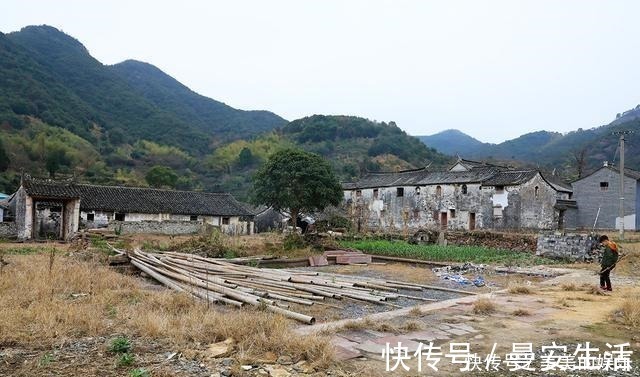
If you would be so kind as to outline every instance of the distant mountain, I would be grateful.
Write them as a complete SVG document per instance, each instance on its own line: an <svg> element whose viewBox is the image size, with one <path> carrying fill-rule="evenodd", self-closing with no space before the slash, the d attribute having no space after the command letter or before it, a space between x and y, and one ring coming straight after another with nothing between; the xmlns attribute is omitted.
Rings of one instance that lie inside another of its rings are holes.
<svg viewBox="0 0 640 377"><path fill-rule="evenodd" d="M485 144L470 136L458 130L453 129L449 129L430 136L418 136L416 137L428 146L437 150L442 153L454 156L455 155L468 155L470 156L481 150L485 147Z"/></svg>
<svg viewBox="0 0 640 377"><path fill-rule="evenodd" d="M454 130L420 138L424 143L440 152L451 155L458 153L463 157L500 162L512 165L522 165L539 167L551 171L555 171L570 180L577 178L602 165L604 161L618 161L618 137L614 132L625 130L634 132L626 136L626 151L625 155L627 167L640 170L640 106L619 115L613 122L608 125L587 129L580 129L564 134L546 131L540 131L526 134L511 140L496 144L470 142L469 139L478 141L461 132Z"/></svg>

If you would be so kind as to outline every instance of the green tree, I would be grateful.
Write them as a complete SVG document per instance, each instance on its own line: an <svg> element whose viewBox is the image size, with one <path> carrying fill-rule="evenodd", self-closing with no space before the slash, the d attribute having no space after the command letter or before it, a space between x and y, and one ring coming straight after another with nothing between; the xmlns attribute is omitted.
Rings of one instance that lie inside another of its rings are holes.
<svg viewBox="0 0 640 377"><path fill-rule="evenodd" d="M45 166L51 178L55 178L55 174L59 171L62 166L64 165L68 166L71 162L64 149L55 147L46 152Z"/></svg>
<svg viewBox="0 0 640 377"><path fill-rule="evenodd" d="M253 193L252 200L257 204L262 204L279 209L290 209L291 217L294 222L301 211L309 212L322 210L329 205L338 205L342 199L343 193L341 186L330 165L327 161L318 155L297 149L284 149L273 154L259 169L254 178Z"/></svg>
<svg viewBox="0 0 640 377"><path fill-rule="evenodd" d="M10 162L10 160L8 155L5 149L1 138L0 141L0 172L3 172L7 170L9 166Z"/></svg>
<svg viewBox="0 0 640 377"><path fill-rule="evenodd" d="M243 168L246 167L253 165L256 159L251 151L248 147L244 147L241 151L238 156L238 163L239 167Z"/></svg>
<svg viewBox="0 0 640 377"><path fill-rule="evenodd" d="M145 178L146 181L150 186L158 188L164 187L175 188L176 184L178 180L178 176L174 170L169 167L158 165L154 166L146 173Z"/></svg>

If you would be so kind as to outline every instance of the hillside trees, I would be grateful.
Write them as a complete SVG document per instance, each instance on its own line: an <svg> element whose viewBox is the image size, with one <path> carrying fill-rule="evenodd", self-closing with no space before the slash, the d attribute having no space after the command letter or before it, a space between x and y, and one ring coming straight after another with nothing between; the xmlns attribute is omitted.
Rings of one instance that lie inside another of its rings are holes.
<svg viewBox="0 0 640 377"><path fill-rule="evenodd" d="M4 145L2 140L0 137L0 172L3 172L7 170L9 166L10 162L9 156L8 155L4 147Z"/></svg>
<svg viewBox="0 0 640 377"><path fill-rule="evenodd" d="M178 181L178 176L174 170L166 166L156 165L149 170L145 176L145 180L151 187L160 188L175 188Z"/></svg>
<svg viewBox="0 0 640 377"><path fill-rule="evenodd" d="M320 211L330 205L338 205L343 197L342 188L329 163L318 155L298 149L284 149L273 154L259 169L254 178L253 195L254 203L270 206L276 209L289 209L294 227L298 214L302 211L307 212Z"/></svg>

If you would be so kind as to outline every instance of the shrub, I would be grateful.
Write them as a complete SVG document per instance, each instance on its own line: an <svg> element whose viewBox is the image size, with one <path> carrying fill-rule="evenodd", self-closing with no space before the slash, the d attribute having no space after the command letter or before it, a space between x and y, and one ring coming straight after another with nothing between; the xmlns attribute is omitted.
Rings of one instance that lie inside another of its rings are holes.
<svg viewBox="0 0 640 377"><path fill-rule="evenodd" d="M532 294L533 290L528 286L520 284L518 284L510 286L508 291L513 294Z"/></svg>
<svg viewBox="0 0 640 377"><path fill-rule="evenodd" d="M132 365L135 361L135 357L133 354L129 353L122 353L118 359L117 364L117 365L121 367L128 366Z"/></svg>
<svg viewBox="0 0 640 377"><path fill-rule="evenodd" d="M640 297L632 297L625 299L621 306L614 311L614 316L620 323L636 328L640 327Z"/></svg>
<svg viewBox="0 0 640 377"><path fill-rule="evenodd" d="M497 310L497 307L494 302L486 298L481 298L476 301L473 306L473 313L483 315L485 315L493 313Z"/></svg>
<svg viewBox="0 0 640 377"><path fill-rule="evenodd" d="M129 377L148 377L151 375L150 374L146 369L142 368L138 368L131 370L129 373Z"/></svg>
<svg viewBox="0 0 640 377"><path fill-rule="evenodd" d="M121 336L113 339L112 339L110 344L109 351L113 353L127 353L131 350L132 346L131 343L128 338Z"/></svg>
<svg viewBox="0 0 640 377"><path fill-rule="evenodd" d="M517 316L530 316L531 314L528 310L524 309L517 309L512 312L512 315Z"/></svg>

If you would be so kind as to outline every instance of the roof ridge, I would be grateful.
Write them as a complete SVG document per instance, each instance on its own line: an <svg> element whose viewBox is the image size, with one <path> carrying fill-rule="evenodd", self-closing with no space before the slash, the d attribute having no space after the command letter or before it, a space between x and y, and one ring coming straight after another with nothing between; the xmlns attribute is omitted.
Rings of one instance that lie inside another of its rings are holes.
<svg viewBox="0 0 640 377"><path fill-rule="evenodd" d="M87 183L76 183L77 186L81 186L100 187L108 188L131 189L152 190L156 191L169 192L194 193L204 194L225 195L231 195L231 193L225 192L219 192L199 191L187 190L169 189L155 188L151 187L133 186L109 185L103 185Z"/></svg>

